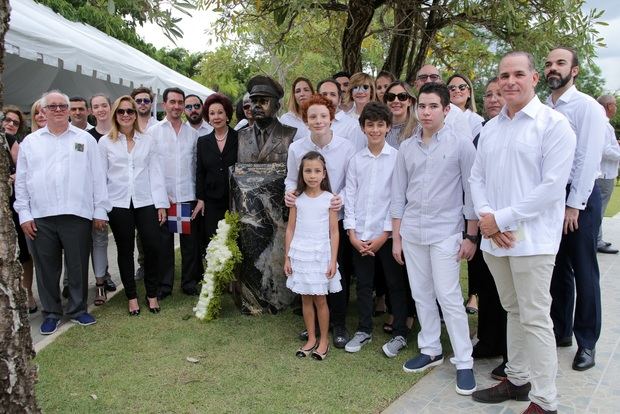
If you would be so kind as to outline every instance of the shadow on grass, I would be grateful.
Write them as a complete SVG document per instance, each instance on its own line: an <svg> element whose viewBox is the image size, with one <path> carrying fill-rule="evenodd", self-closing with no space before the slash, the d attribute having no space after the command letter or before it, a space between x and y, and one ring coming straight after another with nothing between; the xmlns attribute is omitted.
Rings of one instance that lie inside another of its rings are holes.
<svg viewBox="0 0 620 414"><path fill-rule="evenodd" d="M142 301L140 317L129 317L123 292L95 312L98 323L90 327L75 326L39 353L34 361L39 365L38 400L44 412L83 413L232 413L259 412L280 413L341 412L369 413L380 412L421 378L422 374L405 374L401 368L402 364L417 352L415 342L417 325L409 338L410 346L394 359L385 358L380 347L390 338L381 331L382 318L376 318L374 341L355 355L332 348L327 359L322 362L294 357L295 351L300 345L296 335L303 327L303 320L289 310L279 314L254 317L241 315L235 307L230 296L224 296L221 319L208 323L199 322L191 313L196 299L177 293L161 302L162 312L156 315L150 313ZM447 353L450 349L444 329L442 338ZM350 331L355 330L354 316L348 319ZM197 358L199 363L187 362L186 357ZM144 297L143 287L139 287L139 299ZM357 313L352 302L349 315Z"/></svg>

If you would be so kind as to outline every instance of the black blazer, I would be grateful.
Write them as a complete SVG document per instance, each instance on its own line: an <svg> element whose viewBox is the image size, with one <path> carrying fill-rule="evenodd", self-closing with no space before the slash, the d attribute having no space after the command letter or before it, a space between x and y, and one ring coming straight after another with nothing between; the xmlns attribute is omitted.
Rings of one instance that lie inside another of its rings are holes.
<svg viewBox="0 0 620 414"><path fill-rule="evenodd" d="M215 130L204 136L199 137L197 144L196 198L208 202L224 205L228 205L229 195L229 167L237 163L238 141L237 131L229 127L227 139L222 152L220 152L215 138Z"/></svg>

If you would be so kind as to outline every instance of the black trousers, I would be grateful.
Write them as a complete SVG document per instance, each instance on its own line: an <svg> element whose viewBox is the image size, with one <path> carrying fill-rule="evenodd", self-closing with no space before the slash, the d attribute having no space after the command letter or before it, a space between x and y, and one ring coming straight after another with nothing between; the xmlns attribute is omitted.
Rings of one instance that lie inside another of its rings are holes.
<svg viewBox="0 0 620 414"><path fill-rule="evenodd" d="M359 319L358 330L370 334L372 333L373 323L372 319L373 311L373 284L375 277L375 264L379 261L384 272L388 296L390 300L392 313L394 317L393 328L393 335L407 337L406 319L408 314L407 305L407 277L403 266L398 264L392 255L392 240L391 238L377 251L376 256L363 256L352 248L353 269L357 280L357 299Z"/></svg>
<svg viewBox="0 0 620 414"><path fill-rule="evenodd" d="M201 234L202 220L202 216L198 215L191 223L191 234L179 234L180 238L181 259L182 263L181 268L181 287L183 291L190 291L197 288L197 284L203 279L203 268L201 252L202 250L202 238ZM162 226L160 231L161 243L161 251L159 263L161 273L159 289L159 294L171 294L173 289L175 264L174 243L174 233L169 232L165 226ZM191 203L192 211L195 206L195 201Z"/></svg>
<svg viewBox="0 0 620 414"><path fill-rule="evenodd" d="M225 214L228 209L227 205L222 203L212 202L208 200L205 200L205 214L203 220L203 230L202 235L203 253L208 245L212 237L216 233L218 222L225 217Z"/></svg>
<svg viewBox="0 0 620 414"><path fill-rule="evenodd" d="M117 246L117 261L126 296L129 300L137 298L136 287L134 276L135 272L134 263L134 244L136 228L143 246L144 256L144 281L147 297L156 297L159 283L158 260L160 254L161 246L159 242L160 234L157 211L153 205L136 208L131 203L129 209L114 207L108 215L111 229Z"/></svg>
<svg viewBox="0 0 620 414"><path fill-rule="evenodd" d="M352 270L352 248L347 234L344 229L342 220L338 222L339 228L338 266L341 277L342 291L328 294L328 302L330 313L330 319L334 327L345 328L345 323L346 315L349 299L349 294Z"/></svg>
<svg viewBox="0 0 620 414"><path fill-rule="evenodd" d="M587 202L586 209L579 211L578 229L563 236L557 256L550 289L552 297L551 314L554 325L554 332L557 338L561 339L569 337L574 333L578 346L593 349L600 335L601 327L601 297L599 280L600 276L597 258L597 237L601 222L601 203L599 187L595 184L593 190ZM567 188L567 196L570 189L570 184Z"/></svg>

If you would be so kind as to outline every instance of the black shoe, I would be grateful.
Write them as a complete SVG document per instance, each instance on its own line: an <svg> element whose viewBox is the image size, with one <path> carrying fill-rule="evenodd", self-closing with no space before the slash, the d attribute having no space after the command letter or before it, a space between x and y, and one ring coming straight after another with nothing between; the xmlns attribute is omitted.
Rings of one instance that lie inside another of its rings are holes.
<svg viewBox="0 0 620 414"><path fill-rule="evenodd" d="M113 292L117 290L117 287L113 280L111 279L105 278L103 284L104 282L104 287L107 292Z"/></svg>
<svg viewBox="0 0 620 414"><path fill-rule="evenodd" d="M497 380L501 381L508 378L505 372L506 364L506 362L502 362L502 363L491 371L491 377Z"/></svg>
<svg viewBox="0 0 620 414"><path fill-rule="evenodd" d="M483 390L475 391L472 395L472 399L475 401L485 403L500 403L508 400L525 401L529 401L528 395L532 386L529 382L521 386L517 386L513 384L507 379L494 386Z"/></svg>
<svg viewBox="0 0 620 414"><path fill-rule="evenodd" d="M578 371L584 371L589 369L595 366L595 349L589 349L580 347L577 352L573 361L572 368Z"/></svg>
<svg viewBox="0 0 620 414"><path fill-rule="evenodd" d="M568 337L560 338L557 337L555 338L556 342L556 347L571 347L573 344L572 340L572 336Z"/></svg>
<svg viewBox="0 0 620 414"><path fill-rule="evenodd" d="M146 305L151 313L155 313L155 314L160 312L160 310L161 310L159 306L151 308L148 296L145 296L145 301Z"/></svg>
<svg viewBox="0 0 620 414"><path fill-rule="evenodd" d="M607 254L616 254L620 251L610 246L602 246L597 248L597 252Z"/></svg>
<svg viewBox="0 0 620 414"><path fill-rule="evenodd" d="M487 345L479 341L473 348L472 354L472 358L477 359L488 358L492 358L503 355L501 351L498 351Z"/></svg>
<svg viewBox="0 0 620 414"><path fill-rule="evenodd" d="M64 286L62 292L62 297L66 299L69 298L69 288L68 286Z"/></svg>
<svg viewBox="0 0 620 414"><path fill-rule="evenodd" d="M158 300L162 300L170 296L171 296L171 292L159 292L157 295Z"/></svg>
<svg viewBox="0 0 620 414"><path fill-rule="evenodd" d="M345 327L334 327L333 339L333 343L335 347L340 349L344 348L347 343L350 339L349 335Z"/></svg>
<svg viewBox="0 0 620 414"><path fill-rule="evenodd" d="M200 293L197 288L191 288L187 289L183 289L183 293L186 295L191 296L198 296Z"/></svg>

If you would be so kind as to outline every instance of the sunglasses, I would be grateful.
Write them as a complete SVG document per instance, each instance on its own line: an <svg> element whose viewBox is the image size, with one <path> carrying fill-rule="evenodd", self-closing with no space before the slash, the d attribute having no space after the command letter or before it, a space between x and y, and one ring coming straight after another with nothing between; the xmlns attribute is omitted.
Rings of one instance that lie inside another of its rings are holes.
<svg viewBox="0 0 620 414"><path fill-rule="evenodd" d="M197 110L201 108L202 106L202 104L198 103L194 103L196 104L191 104L185 105L185 109L189 111L193 110L191 109L195 109Z"/></svg>
<svg viewBox="0 0 620 414"><path fill-rule="evenodd" d="M48 104L50 105L46 105L45 108L51 111L66 111L69 107L69 105L65 104Z"/></svg>
<svg viewBox="0 0 620 414"><path fill-rule="evenodd" d="M384 97L387 102L391 102L397 99L401 102L404 102L410 99L410 95L408 93L404 92L403 92L396 94L388 92L389 93L385 93Z"/></svg>
<svg viewBox="0 0 620 414"><path fill-rule="evenodd" d="M449 85L448 88L449 91L452 92L456 91L457 89L461 91L464 91L470 88L469 87L467 84L460 84L458 85Z"/></svg>
<svg viewBox="0 0 620 414"><path fill-rule="evenodd" d="M249 110L251 107L251 105L249 104L244 104L243 107L244 110Z"/></svg>
<svg viewBox="0 0 620 414"><path fill-rule="evenodd" d="M133 115L137 112L134 109L130 108L126 109L117 109L116 112L117 115L121 115L122 116L126 114L129 115Z"/></svg>
<svg viewBox="0 0 620 414"><path fill-rule="evenodd" d="M6 118L2 121L8 124L12 124L13 126L18 127L20 126L20 121L18 120L7 118Z"/></svg>
<svg viewBox="0 0 620 414"><path fill-rule="evenodd" d="M147 105L151 103L152 101L151 99L147 98L141 99L143 98L138 98L140 99L135 99L135 102L139 105L143 105L141 104Z"/></svg>
<svg viewBox="0 0 620 414"><path fill-rule="evenodd" d="M353 87L352 90L353 93L359 93L368 91L370 89L370 85L364 84L365 85L361 85Z"/></svg>
<svg viewBox="0 0 620 414"><path fill-rule="evenodd" d="M438 81L440 78L440 76L436 74L422 74L417 76L417 80L424 81L424 82L428 80L430 78L431 81L434 82Z"/></svg>

